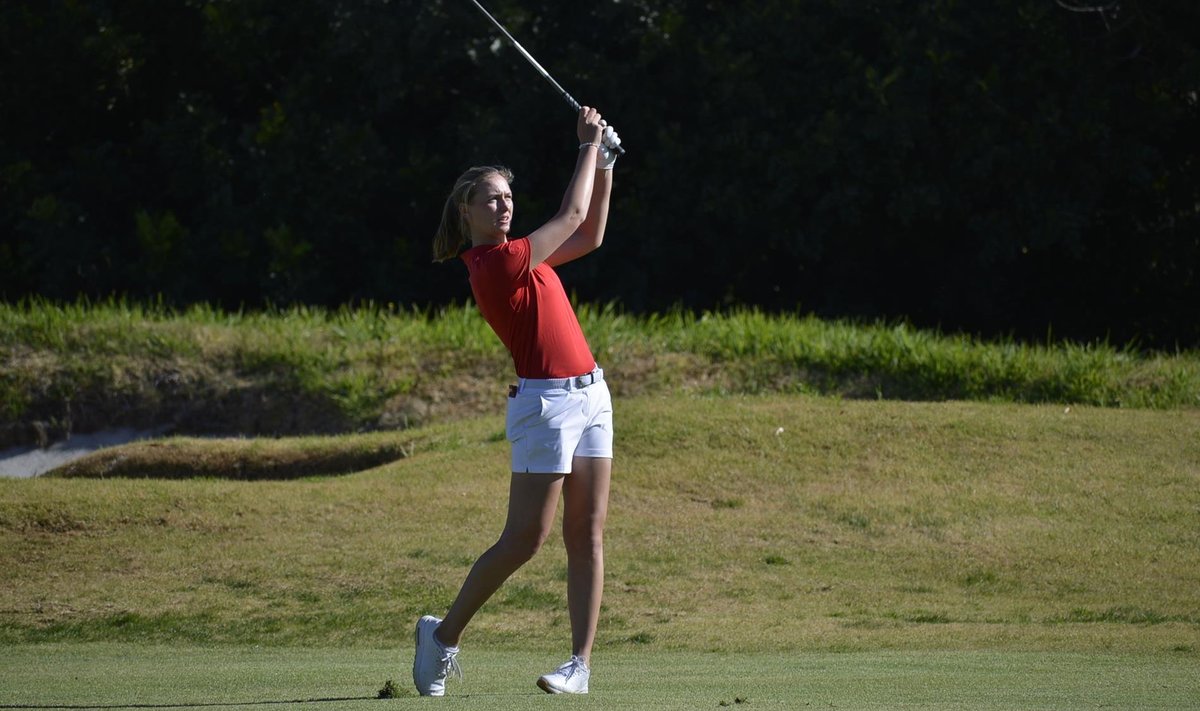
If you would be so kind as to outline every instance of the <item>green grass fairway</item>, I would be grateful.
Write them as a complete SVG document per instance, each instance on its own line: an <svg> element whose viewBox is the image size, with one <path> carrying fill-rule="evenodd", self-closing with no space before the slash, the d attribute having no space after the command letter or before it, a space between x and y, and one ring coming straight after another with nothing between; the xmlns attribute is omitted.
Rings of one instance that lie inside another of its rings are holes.
<svg viewBox="0 0 1200 711"><path fill-rule="evenodd" d="M819 709L1185 709L1200 706L1200 676L1194 659L1141 655L1006 652L758 653L720 654L690 652L643 653L627 651L604 655L597 663L590 697L547 697L533 686L534 678L560 661L542 654L480 650L464 652L465 681L451 680L449 696L440 700L418 699L412 691L409 672L411 645L390 650L297 648L160 647L129 644L60 644L8 647L0 658L0 708L119 707L156 708L282 706L333 710L427 708L496 710L541 708L640 709ZM373 698L386 679L397 681L404 696L388 701Z"/></svg>

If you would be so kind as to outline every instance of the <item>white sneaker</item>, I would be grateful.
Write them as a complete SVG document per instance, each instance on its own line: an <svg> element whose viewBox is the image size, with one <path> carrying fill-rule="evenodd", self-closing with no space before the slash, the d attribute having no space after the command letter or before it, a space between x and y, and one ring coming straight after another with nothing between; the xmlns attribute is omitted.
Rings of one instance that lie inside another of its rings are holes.
<svg viewBox="0 0 1200 711"><path fill-rule="evenodd" d="M587 694L590 675L590 670L587 664L580 658L573 655L570 660L562 665L554 672L540 677L537 682L538 687L547 693L556 694L562 693L581 694Z"/></svg>
<svg viewBox="0 0 1200 711"><path fill-rule="evenodd" d="M459 651L459 647L445 647L433 635L442 619L427 615L421 618L416 625L415 636L416 647L413 669L413 680L419 694L423 696L443 696L445 692L445 682L448 675L452 670L461 680L462 674L456 658Z"/></svg>

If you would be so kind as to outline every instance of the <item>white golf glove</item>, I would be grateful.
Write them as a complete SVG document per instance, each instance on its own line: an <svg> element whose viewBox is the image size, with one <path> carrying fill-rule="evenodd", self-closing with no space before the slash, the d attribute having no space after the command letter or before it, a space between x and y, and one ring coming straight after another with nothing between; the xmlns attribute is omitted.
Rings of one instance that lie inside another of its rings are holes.
<svg viewBox="0 0 1200 711"><path fill-rule="evenodd" d="M599 152L597 168L603 170L611 170L620 154L615 149L621 142L619 136L612 126L606 126L602 136Z"/></svg>

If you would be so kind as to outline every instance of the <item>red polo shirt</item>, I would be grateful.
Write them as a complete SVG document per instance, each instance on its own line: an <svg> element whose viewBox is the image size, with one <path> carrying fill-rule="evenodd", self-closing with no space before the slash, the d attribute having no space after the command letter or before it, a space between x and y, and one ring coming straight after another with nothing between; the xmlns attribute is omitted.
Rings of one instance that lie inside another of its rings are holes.
<svg viewBox="0 0 1200 711"><path fill-rule="evenodd" d="M592 372L595 362L572 307L554 270L544 262L530 270L531 248L527 238L518 238L499 245L482 245L468 249L461 255L468 269L473 294L483 316L511 353L517 375L526 378L565 378Z"/></svg>

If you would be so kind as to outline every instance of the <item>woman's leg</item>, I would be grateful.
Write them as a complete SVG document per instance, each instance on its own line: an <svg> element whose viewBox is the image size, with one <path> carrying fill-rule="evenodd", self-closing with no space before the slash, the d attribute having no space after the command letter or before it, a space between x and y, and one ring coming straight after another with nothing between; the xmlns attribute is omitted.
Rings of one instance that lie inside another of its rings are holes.
<svg viewBox="0 0 1200 711"><path fill-rule="evenodd" d="M536 553L547 537L553 525L559 494L563 487L564 476L560 474L531 474L514 472L511 479L507 521L499 540L476 561L446 616L437 629L436 636L444 646L457 647L463 631L473 616L510 576Z"/></svg>
<svg viewBox="0 0 1200 711"><path fill-rule="evenodd" d="M606 523L612 459L576 457L573 461L573 469L563 485L564 505L563 534L568 560L568 603L572 632L573 653L588 663L596 634L604 581L603 531Z"/></svg>

